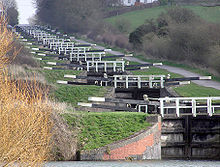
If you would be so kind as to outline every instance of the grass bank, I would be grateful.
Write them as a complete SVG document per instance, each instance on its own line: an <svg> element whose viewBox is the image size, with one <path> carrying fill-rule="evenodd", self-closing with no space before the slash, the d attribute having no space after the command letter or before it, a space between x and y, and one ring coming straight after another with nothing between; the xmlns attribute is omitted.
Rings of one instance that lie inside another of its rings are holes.
<svg viewBox="0 0 220 167"><path fill-rule="evenodd" d="M80 112L76 114L64 114L63 116L67 121L67 123L71 126L78 126L81 130L78 137L79 138L81 150L90 150L95 149L120 140L130 136L130 135L135 134L134 133L146 128L151 125L149 123L145 121L147 114L141 113L134 113L120 112L114 113L116 112L96 113L80 113Z"/></svg>
<svg viewBox="0 0 220 167"><path fill-rule="evenodd" d="M65 74L72 75L78 75L82 72L81 71L69 70L45 70L41 69L37 71L44 75L44 76L47 81L52 87L51 91L50 89L50 94L51 98L55 99L61 102L65 102L72 105L74 107L78 107L77 104L80 100L82 102L86 102L88 101L88 97L93 96L104 96L107 91L108 88L104 87L94 86L81 85L83 86L73 85L61 85L56 83L57 80L63 80L67 81L72 79L63 78ZM47 61L53 61L51 60L58 62L55 60L50 58L50 59L38 62L40 63L42 67L45 66Z"/></svg>

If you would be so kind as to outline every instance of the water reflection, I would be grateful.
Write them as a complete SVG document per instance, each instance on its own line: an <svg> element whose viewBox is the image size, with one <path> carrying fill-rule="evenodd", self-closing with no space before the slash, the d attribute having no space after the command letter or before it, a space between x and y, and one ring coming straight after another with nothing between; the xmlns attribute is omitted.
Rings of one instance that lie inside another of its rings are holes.
<svg viewBox="0 0 220 167"><path fill-rule="evenodd" d="M45 167L220 167L220 161L185 161L179 160L173 161L175 160L171 160L167 161L147 161L129 162L120 162L111 161L105 162L97 161L99 162L89 161L82 161L66 162L51 162L45 165Z"/></svg>

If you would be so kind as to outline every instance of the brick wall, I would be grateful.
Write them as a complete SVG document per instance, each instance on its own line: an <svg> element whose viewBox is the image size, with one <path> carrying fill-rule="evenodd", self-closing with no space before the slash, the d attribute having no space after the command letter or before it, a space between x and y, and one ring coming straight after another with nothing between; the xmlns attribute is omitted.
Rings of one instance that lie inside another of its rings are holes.
<svg viewBox="0 0 220 167"><path fill-rule="evenodd" d="M127 160L125 159L132 160L136 160L157 159L161 159L161 139L160 141L161 135L161 118L157 116L149 116L148 118L147 116L147 121L152 123L154 125L149 128L141 131L123 140L113 143L101 148L89 151L82 151L81 154L80 159L83 160Z"/></svg>

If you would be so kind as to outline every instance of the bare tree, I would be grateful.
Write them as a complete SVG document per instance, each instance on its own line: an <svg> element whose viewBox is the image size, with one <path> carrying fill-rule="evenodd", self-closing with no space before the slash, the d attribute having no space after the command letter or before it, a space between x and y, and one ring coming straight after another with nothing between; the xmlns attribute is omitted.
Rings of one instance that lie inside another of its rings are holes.
<svg viewBox="0 0 220 167"><path fill-rule="evenodd" d="M5 11L6 11L6 13L9 8L13 8L17 9L17 5L15 0L0 0L0 1L2 4Z"/></svg>
<svg viewBox="0 0 220 167"><path fill-rule="evenodd" d="M37 15L40 21L44 23L59 27L63 29L64 31L73 32L82 32L86 31L94 26L99 21L102 16L101 11L102 13L102 7L100 1L101 0L64 0L66 1L60 0L36 0L37 10Z"/></svg>

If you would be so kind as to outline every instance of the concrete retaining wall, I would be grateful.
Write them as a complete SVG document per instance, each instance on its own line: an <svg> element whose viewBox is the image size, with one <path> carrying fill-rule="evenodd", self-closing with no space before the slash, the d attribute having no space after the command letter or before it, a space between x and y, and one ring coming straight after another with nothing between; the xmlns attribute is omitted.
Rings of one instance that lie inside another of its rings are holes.
<svg viewBox="0 0 220 167"><path fill-rule="evenodd" d="M154 125L147 129L137 133L125 139L106 146L101 148L89 151L82 151L80 156L80 160L84 161L86 160L90 161L99 160L138 160L157 159L161 159L161 140L160 142L161 134L161 118L157 116L150 116L146 118L146 121L150 122Z"/></svg>

